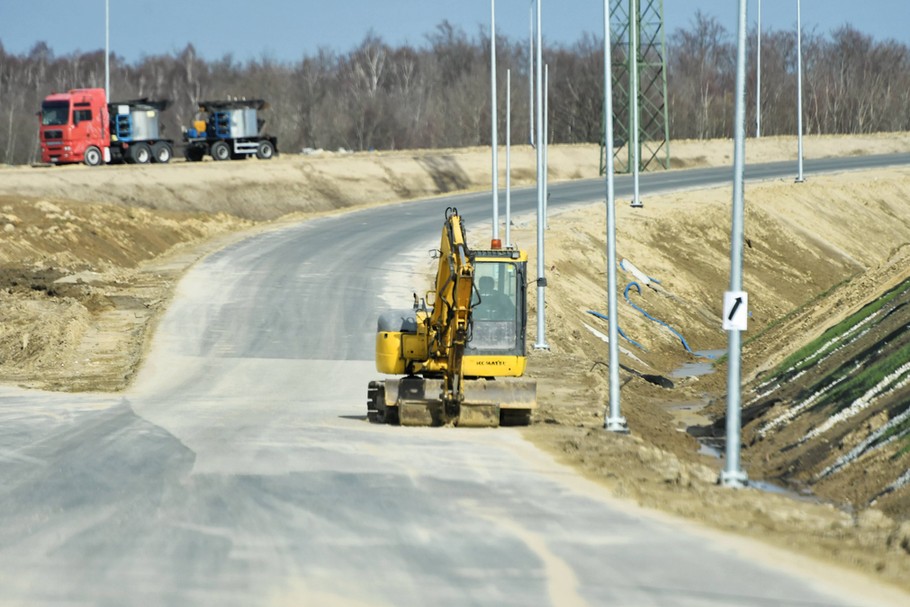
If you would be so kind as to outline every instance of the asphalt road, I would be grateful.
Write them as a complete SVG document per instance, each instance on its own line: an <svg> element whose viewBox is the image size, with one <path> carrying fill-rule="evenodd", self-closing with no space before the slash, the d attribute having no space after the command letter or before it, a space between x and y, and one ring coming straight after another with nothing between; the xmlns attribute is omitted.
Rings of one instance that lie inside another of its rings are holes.
<svg viewBox="0 0 910 607"><path fill-rule="evenodd" d="M375 375L372 361L374 324L381 308L407 306L416 284L414 272L437 242L445 207L455 204L467 219L469 231L489 229L489 193L373 208L278 229L228 247L195 266L182 281L135 384L124 396L64 395L0 388L0 605L54 606L195 605L389 605L834 606L882 604L823 568L810 571L780 553L634 508L560 466L525 442L517 429L399 428L365 422L366 385ZM729 168L643 175L642 193L730 181ZM553 184L550 208L603 200L603 182ZM865 167L870 159L806 162L805 173ZM749 178L787 177L796 171L792 163L748 168ZM537 206L534 191L513 191L513 211L526 213ZM909 163L910 155L875 158L881 164ZM629 179L617 180L617 196L629 196Z"/></svg>

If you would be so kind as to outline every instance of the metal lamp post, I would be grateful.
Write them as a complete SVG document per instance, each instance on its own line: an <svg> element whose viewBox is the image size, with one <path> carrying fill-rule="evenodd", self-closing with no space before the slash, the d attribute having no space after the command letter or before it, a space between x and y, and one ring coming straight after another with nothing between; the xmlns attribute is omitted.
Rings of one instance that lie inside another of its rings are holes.
<svg viewBox="0 0 910 607"><path fill-rule="evenodd" d="M732 321L736 318L747 319L747 299L742 292L744 209L745 120L746 0L739 0L738 45L735 92L734 153L734 175L732 212L730 298L738 297L727 318L727 297L725 297L724 319ZM728 359L725 467L720 476L722 486L737 488L744 487L748 481L747 476L740 466L741 420L741 327L728 329Z"/></svg>
<svg viewBox="0 0 910 607"><path fill-rule="evenodd" d="M110 101L110 75L109 58L110 54L109 33L109 0L105 0L105 88L106 98Z"/></svg>
<svg viewBox="0 0 910 607"><path fill-rule="evenodd" d="M800 0L797 0L797 105L798 154L798 174L795 181L800 184L805 181L803 170L803 135L802 112L802 72L801 49L801 17Z"/></svg>
<svg viewBox="0 0 910 607"><path fill-rule="evenodd" d="M603 428L613 432L628 433L627 423L620 413L618 325L615 210L614 173L612 153L613 143L611 48L609 0L604 1L604 142L607 153L605 166L606 184L607 240L608 307L609 371L609 405Z"/></svg>
<svg viewBox="0 0 910 607"><path fill-rule="evenodd" d="M761 30L761 0L758 0L757 30L756 65L756 138L760 138L761 134Z"/></svg>
<svg viewBox="0 0 910 607"><path fill-rule="evenodd" d="M511 69L507 69L507 76L506 107L506 195L505 218L505 243L507 248L511 248L511 234L510 230L511 222Z"/></svg>
<svg viewBox="0 0 910 607"><path fill-rule="evenodd" d="M529 143L533 148L535 144L535 119L534 114L535 110L534 93L534 18L534 10L535 0L531 0L529 4L529 44L528 67L529 99Z"/></svg>
<svg viewBox="0 0 910 607"><path fill-rule="evenodd" d="M498 113L496 67L496 39L495 16L495 0L491 0L491 134L492 156L492 170L493 220L492 237L493 241L499 241L498 174Z"/></svg>
<svg viewBox="0 0 910 607"><path fill-rule="evenodd" d="M544 209L544 229L548 229L548 201L549 197L548 180L548 153L549 131L549 86L548 63L544 67L543 102L543 127L542 131L543 135L538 143L543 149L544 168L543 175Z"/></svg>
<svg viewBox="0 0 910 607"><path fill-rule="evenodd" d="M630 61L631 95L632 131L633 187L633 199L630 205L635 208L642 208L643 204L640 198L640 189L639 180L641 160L640 155L640 141L639 72L638 58L639 54L639 27L640 17L638 0L631 0L630 21Z"/></svg>
<svg viewBox="0 0 910 607"><path fill-rule="evenodd" d="M537 341L534 345L535 349L549 350L545 333L545 291L547 284L545 275L544 236L545 214L545 193L544 189L545 179L544 133L543 105L542 20L542 0L537 0L537 22L536 75L537 85L536 98L537 154L537 193L538 197L537 220Z"/></svg>

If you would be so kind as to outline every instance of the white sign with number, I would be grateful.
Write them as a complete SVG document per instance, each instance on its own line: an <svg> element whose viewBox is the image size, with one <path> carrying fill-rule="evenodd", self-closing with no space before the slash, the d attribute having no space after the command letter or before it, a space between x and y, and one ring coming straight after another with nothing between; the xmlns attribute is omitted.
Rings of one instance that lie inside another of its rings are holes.
<svg viewBox="0 0 910 607"><path fill-rule="evenodd" d="M724 293L723 318L723 329L727 331L746 331L748 319L748 294L742 291L732 292L729 291Z"/></svg>

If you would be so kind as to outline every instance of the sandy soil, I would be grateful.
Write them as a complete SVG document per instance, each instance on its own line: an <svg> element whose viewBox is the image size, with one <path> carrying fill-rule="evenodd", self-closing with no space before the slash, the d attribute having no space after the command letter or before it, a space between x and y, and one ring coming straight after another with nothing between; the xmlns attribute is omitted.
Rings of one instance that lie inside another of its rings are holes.
<svg viewBox="0 0 910 607"><path fill-rule="evenodd" d="M695 377L674 377L682 366L707 362L686 352L679 337L632 309L619 293L619 327L645 350L622 341L621 404L633 435L625 438L602 431L604 410L608 402L607 347L599 335L607 332L607 323L588 314L588 309L606 313L604 215L601 208L576 210L551 217L548 237L547 339L551 352L533 351L529 368L540 383L541 411L529 435L617 492L644 504L872 572L908 588L910 495L906 487L869 508L868 501L857 501L852 482L813 488L814 494L761 490L729 491L715 486L723 460L702 448L686 427L707 425L725 410L726 367L722 362L712 374ZM743 354L743 379L750 385L785 356L897 282L910 276L910 169L825 176L797 186L789 181L748 187L744 278L752 315ZM729 281L729 187L689 194L669 195L646 200L644 209L634 211L624 204L617 208L618 254L661 283L630 294L632 301L682 334L693 351L724 350L727 336L720 330L722 295ZM752 480L777 479L768 445L787 445L786 437L745 449L744 465ZM880 490L906 470L907 458L864 461L861 471L865 481ZM815 444L833 457L860 441L855 437L842 445ZM520 243L533 243L532 225L516 231ZM857 437L870 434L865 418L854 426ZM790 473L798 477L804 464L811 473L810 462L796 460ZM620 289L636 278L629 273L619 271ZM656 385L645 376L674 382L672 390ZM856 206L875 210L862 218ZM901 322L906 325L910 317L904 310Z"/></svg>
<svg viewBox="0 0 910 607"><path fill-rule="evenodd" d="M282 156L274 160L135 167L8 167L0 170L0 381L42 389L118 391L129 385L158 317L183 271L202 256L277 219L294 220L351 207L489 187L489 149L337 155ZM604 214L602 204L551 214L547 237L547 351L532 351L529 372L539 380L540 407L526 436L625 498L847 567L910 590L910 488L870 508L844 487L822 487L812 496L754 489L735 491L715 486L723 462L684 430L709 425L723 410L726 367L693 378L674 374L685 363L711 369L709 362L687 352L678 336L646 318L620 298L619 325L641 348L623 340L622 406L632 434L614 435L601 430L607 395L607 323L587 311L606 313ZM743 358L743 380L750 385L790 352L910 274L910 168L820 176L798 186L787 180L747 186L745 277L752 315ZM729 282L729 187L649 197L640 211L618 203L618 255L659 282L628 293L631 301L680 332L693 351L724 350L727 336L720 328L722 294ZM806 158L910 151L910 133L857 138L805 138ZM597 146L554 146L550 151L551 181L597 176ZM673 167L731 165L732 141L672 143ZM749 162L796 159L795 138L766 138L746 144ZM530 185L535 175L533 150L513 149L513 185ZM767 451L745 449L744 464L752 480L772 471ZM868 468L874 482L882 483L908 460L881 460ZM515 225L512 238L534 254L534 225ZM621 289L634 278L620 269Z"/></svg>

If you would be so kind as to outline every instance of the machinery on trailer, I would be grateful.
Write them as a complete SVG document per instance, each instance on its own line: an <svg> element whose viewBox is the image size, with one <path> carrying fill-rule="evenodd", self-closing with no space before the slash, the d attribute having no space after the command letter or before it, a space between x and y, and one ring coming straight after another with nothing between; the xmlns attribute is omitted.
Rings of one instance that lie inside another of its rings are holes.
<svg viewBox="0 0 910 607"><path fill-rule="evenodd" d="M232 159L243 159L253 155L260 159L267 160L278 154L277 138L263 133L264 120L259 116L259 112L268 108L268 104L261 99L247 100L206 101L199 103L199 114L192 127L184 130L185 156L188 161L201 161L207 154L217 161Z"/></svg>
<svg viewBox="0 0 910 607"><path fill-rule="evenodd" d="M39 133L42 162L53 164L84 163L91 166L114 162L145 164L151 162L168 163L173 156L173 141L162 137L163 127L160 122L160 115L171 103L167 100L150 100L146 98L108 103L104 89L74 89L65 93L51 94L44 99L39 114Z"/></svg>
<svg viewBox="0 0 910 607"><path fill-rule="evenodd" d="M388 311L379 316L376 339L376 368L380 373L399 376L370 382L368 389L368 416L371 421L413 426L438 425L474 426L527 425L536 403L536 382L522 377L526 368L526 252L510 248L491 247L482 251L468 248L464 226L455 208L446 210L434 287L421 298L415 292L413 309Z"/></svg>

